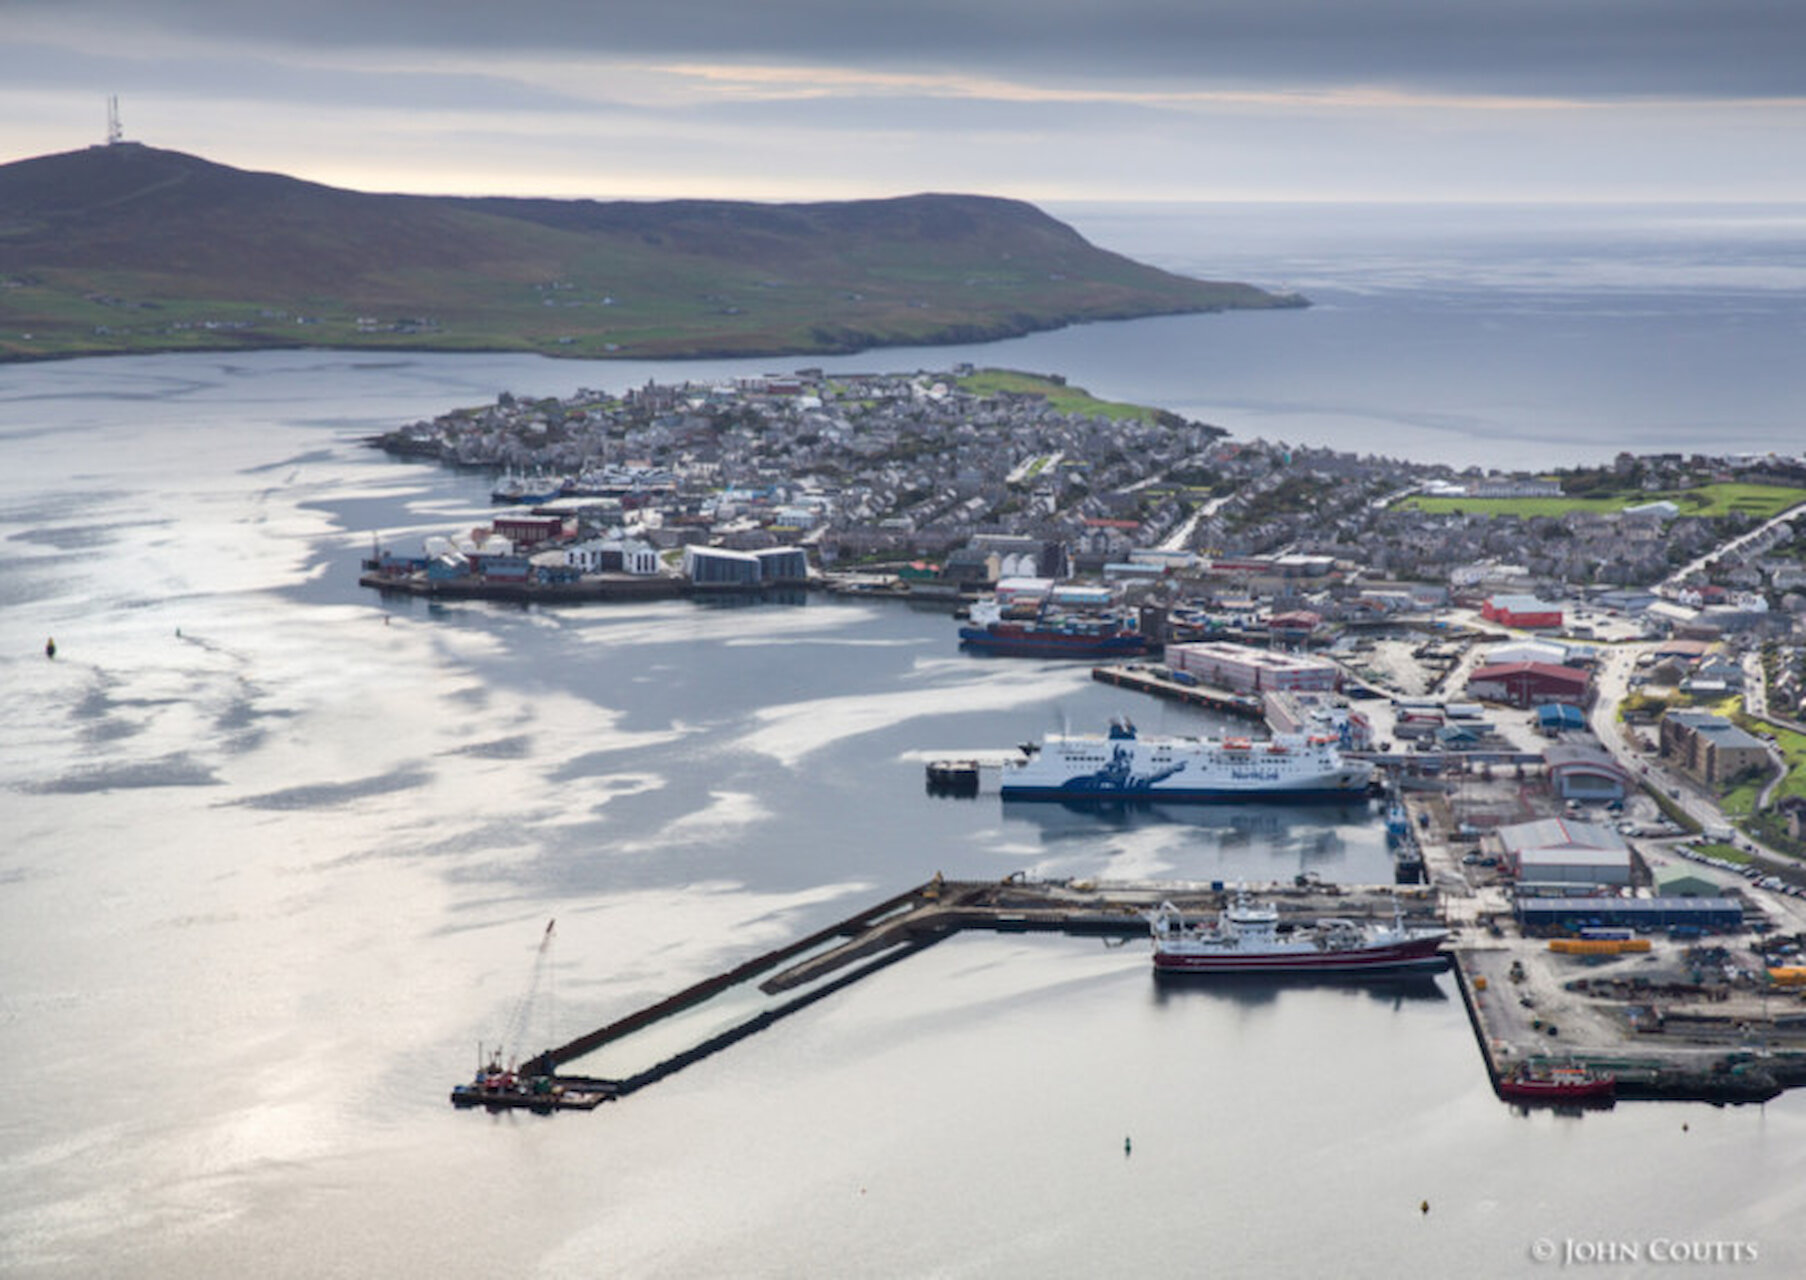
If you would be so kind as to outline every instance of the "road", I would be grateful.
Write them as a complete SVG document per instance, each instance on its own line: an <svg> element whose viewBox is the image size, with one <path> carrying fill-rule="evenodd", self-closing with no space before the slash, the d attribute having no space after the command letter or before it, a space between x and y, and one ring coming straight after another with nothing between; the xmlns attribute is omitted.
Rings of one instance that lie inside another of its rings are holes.
<svg viewBox="0 0 1806 1280"><path fill-rule="evenodd" d="M1622 767L1660 789L1703 829L1722 827L1736 830L1711 793L1678 768L1669 765L1631 745L1618 718L1618 708L1627 695L1638 655L1654 647L1649 644L1631 644L1610 649L1602 659L1596 673L1597 696L1589 714L1593 733ZM1753 855L1757 863L1770 871L1784 871L1798 875L1800 863L1739 832L1734 838L1737 845ZM1786 904L1788 914L1799 914L1800 900L1777 897L1774 901ZM1771 750L1771 757L1782 770L1786 766L1778 751ZM1759 671L1754 687L1761 687Z"/></svg>
<svg viewBox="0 0 1806 1280"><path fill-rule="evenodd" d="M1702 571L1709 562L1729 552L1738 550L1769 533L1778 525L1789 522L1806 511L1806 502L1787 509L1749 532L1716 547L1680 568L1652 589L1659 595L1672 598L1678 594L1687 578Z"/></svg>

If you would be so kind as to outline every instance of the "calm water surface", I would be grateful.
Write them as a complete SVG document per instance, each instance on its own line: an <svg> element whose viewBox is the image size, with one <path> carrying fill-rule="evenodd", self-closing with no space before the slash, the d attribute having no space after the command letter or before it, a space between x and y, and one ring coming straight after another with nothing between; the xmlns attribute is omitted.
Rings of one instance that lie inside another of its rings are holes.
<svg viewBox="0 0 1806 1280"><path fill-rule="evenodd" d="M148 358L0 368L0 778L9 834L0 856L0 1013L18 1082L0 1104L0 1271L8 1275L1099 1275L1154 1268L1206 1274L1521 1275L1539 1240L1653 1248L1658 1240L1755 1243L1760 1259L1737 1274L1799 1274L1806 1107L1793 1097L1760 1109L1632 1106L1582 1118L1521 1116L1495 1102L1449 980L1353 987L1155 988L1143 949L1064 939L963 937L929 950L614 1108L551 1120L454 1113L444 1093L517 1012L547 918L559 923L537 1015L560 1036L600 1023L932 874L1378 879L1386 855L1369 811L1220 809L1122 819L922 794L923 754L1009 744L1129 709L1149 731L1195 731L1209 722L1093 684L1082 667L962 658L946 618L883 603L709 608L680 603L564 611L378 601L353 582L374 535L397 547L486 518L486 478L390 461L358 444L375 430L495 396L679 376L670 368L577 366L494 356L394 359L289 352L255 357ZM1334 314L1322 311L1097 327L987 349L870 354L843 367L938 367L958 357L1064 371L1124 396L1141 365L1105 366L1155 333L1233 343ZM1425 376L1388 341L1366 352L1408 388ZM1436 297L1402 289L1381 300L1409 317ZM1374 393L1386 421L1416 414Z"/></svg>

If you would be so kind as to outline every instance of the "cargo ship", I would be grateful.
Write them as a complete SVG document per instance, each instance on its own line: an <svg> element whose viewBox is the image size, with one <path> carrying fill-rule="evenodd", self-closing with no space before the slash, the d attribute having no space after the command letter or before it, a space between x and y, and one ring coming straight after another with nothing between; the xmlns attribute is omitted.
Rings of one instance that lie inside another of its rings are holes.
<svg viewBox="0 0 1806 1280"><path fill-rule="evenodd" d="M1147 655L1152 645L1130 619L1114 614L1079 614L1053 613L1043 609L1026 618L1011 618L995 603L981 602L972 606L968 625L958 628L959 642L963 649L1002 656L1062 658L1089 660L1124 659Z"/></svg>
<svg viewBox="0 0 1806 1280"><path fill-rule="evenodd" d="M1440 969L1447 963L1439 948L1448 935L1446 929L1406 927L1397 914L1391 924L1363 923L1331 918L1300 926L1281 924L1275 907L1238 894L1210 921L1191 924L1168 902L1149 915L1156 974L1336 974Z"/></svg>
<svg viewBox="0 0 1806 1280"><path fill-rule="evenodd" d="M1282 734L1267 738L1140 737L1132 723L1120 718L1112 723L1107 735L1049 735L1039 744L1025 745L1023 760L1004 765L999 792L1005 800L1152 800L1206 802L1254 801L1269 802L1364 800L1372 782L1373 765L1341 756L1334 733Z"/></svg>

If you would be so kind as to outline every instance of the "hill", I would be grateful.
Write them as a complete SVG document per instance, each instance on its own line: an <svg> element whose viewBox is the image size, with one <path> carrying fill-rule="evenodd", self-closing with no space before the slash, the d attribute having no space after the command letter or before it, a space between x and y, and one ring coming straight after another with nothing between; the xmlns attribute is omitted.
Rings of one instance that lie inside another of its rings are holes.
<svg viewBox="0 0 1806 1280"><path fill-rule="evenodd" d="M275 174L244 171L181 153L126 142L0 165L0 360L132 351L298 346L537 351L564 355L657 357L845 352L873 346L984 340L1092 320L1208 310L1305 305L1302 299L1242 285L1182 278L1105 251L1028 203L980 196L930 194L864 201L782 204L695 200L654 202L405 196L347 191Z"/></svg>

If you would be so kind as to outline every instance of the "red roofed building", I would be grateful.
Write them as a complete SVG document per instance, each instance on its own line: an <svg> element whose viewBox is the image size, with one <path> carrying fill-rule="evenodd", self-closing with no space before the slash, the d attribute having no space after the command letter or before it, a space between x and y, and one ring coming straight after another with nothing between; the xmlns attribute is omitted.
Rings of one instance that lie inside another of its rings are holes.
<svg viewBox="0 0 1806 1280"><path fill-rule="evenodd" d="M1272 614L1268 620L1268 630L1274 639L1295 643L1304 643L1318 629L1322 621L1321 615L1311 610L1296 610Z"/></svg>
<svg viewBox="0 0 1806 1280"><path fill-rule="evenodd" d="M1482 617L1503 626L1526 629L1560 629L1563 624L1563 612L1560 606L1543 601L1532 595L1495 595L1487 599L1482 606Z"/></svg>
<svg viewBox="0 0 1806 1280"><path fill-rule="evenodd" d="M1553 702L1585 706L1591 679L1587 672L1553 664L1524 662L1482 666L1470 674L1466 688L1469 697L1524 708Z"/></svg>
<svg viewBox="0 0 1806 1280"><path fill-rule="evenodd" d="M497 517L493 523L494 533L507 539L517 547L527 547L546 541L563 537L574 531L576 521L559 516L510 515Z"/></svg>

